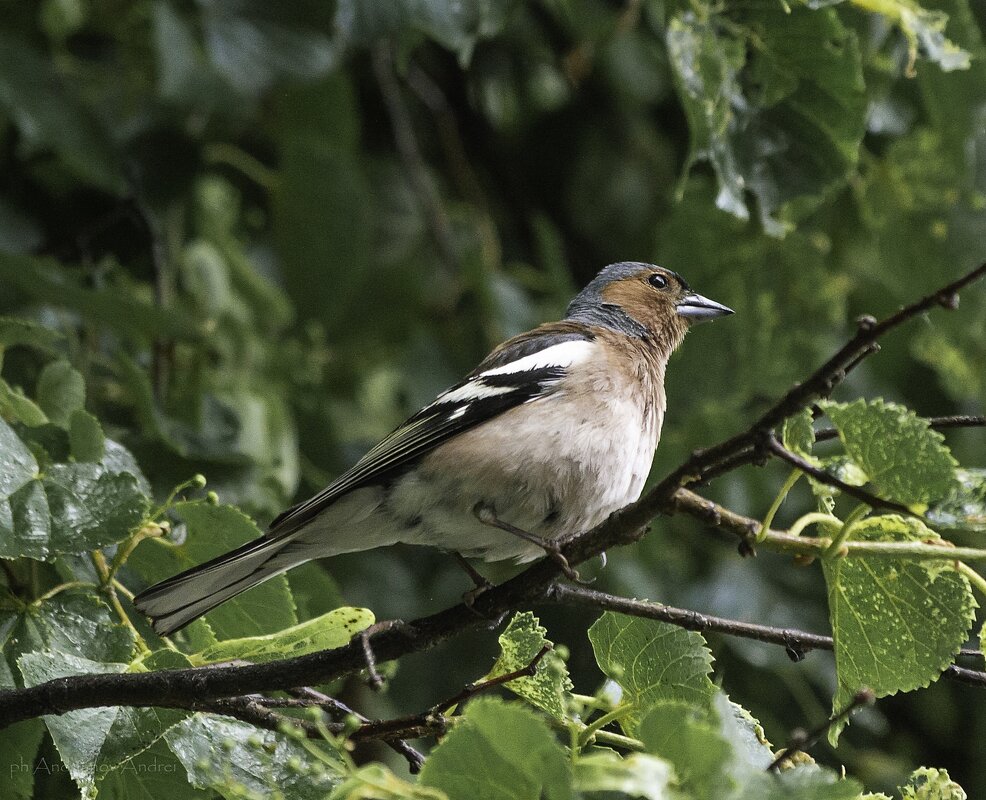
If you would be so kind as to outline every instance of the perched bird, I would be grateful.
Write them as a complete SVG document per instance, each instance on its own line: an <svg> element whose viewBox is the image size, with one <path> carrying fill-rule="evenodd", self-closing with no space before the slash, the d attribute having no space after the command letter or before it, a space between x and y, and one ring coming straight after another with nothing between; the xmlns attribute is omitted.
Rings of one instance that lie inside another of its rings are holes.
<svg viewBox="0 0 986 800"><path fill-rule="evenodd" d="M350 469L322 491L279 515L261 538L153 586L136 597L135 604L162 634L173 632L240 592L311 559L399 543L433 546L469 558L526 562L548 553L571 575L555 543L563 535L587 530L639 497L653 460L666 409L664 382L667 361L693 323L732 313L729 308L693 292L679 274L655 265L625 262L606 266L572 301L563 320L542 325L498 345L474 371L392 432Z"/></svg>

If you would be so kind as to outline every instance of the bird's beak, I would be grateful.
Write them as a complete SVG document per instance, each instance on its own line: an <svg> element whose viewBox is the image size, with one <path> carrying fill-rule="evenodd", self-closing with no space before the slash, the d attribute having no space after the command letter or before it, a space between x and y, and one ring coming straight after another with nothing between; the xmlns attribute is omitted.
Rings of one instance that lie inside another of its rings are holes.
<svg viewBox="0 0 986 800"><path fill-rule="evenodd" d="M723 316L733 314L733 310L724 305L696 293L692 293L685 296L677 303L676 308L678 314L686 318L693 323L714 319Z"/></svg>

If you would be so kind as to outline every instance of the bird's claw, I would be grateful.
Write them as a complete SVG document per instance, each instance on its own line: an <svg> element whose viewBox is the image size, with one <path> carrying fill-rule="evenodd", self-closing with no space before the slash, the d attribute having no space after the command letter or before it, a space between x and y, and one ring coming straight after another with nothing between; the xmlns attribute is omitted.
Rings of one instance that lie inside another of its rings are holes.
<svg viewBox="0 0 986 800"><path fill-rule="evenodd" d="M594 579L583 579L578 571L572 567L567 559L561 551L560 546L555 542L545 541L542 546L549 558L555 562L561 570L565 577L574 582L581 585L588 585L594 582Z"/></svg>

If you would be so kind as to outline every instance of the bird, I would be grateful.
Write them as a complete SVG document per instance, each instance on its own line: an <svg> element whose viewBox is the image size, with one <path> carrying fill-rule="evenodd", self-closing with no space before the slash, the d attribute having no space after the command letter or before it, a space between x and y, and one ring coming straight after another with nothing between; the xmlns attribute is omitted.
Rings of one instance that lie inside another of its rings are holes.
<svg viewBox="0 0 986 800"><path fill-rule="evenodd" d="M260 538L144 590L133 601L160 635L171 634L241 592L312 559L403 543L430 546L455 554L481 588L482 578L466 559L525 563L546 555L555 558L569 577L576 577L557 547L562 536L590 529L640 496L655 456L666 411L665 374L668 361L693 324L734 313L728 307L694 292L678 273L652 264L622 261L605 267L571 300L564 317L515 336L496 347L471 373L401 424L326 488L278 515Z"/></svg>

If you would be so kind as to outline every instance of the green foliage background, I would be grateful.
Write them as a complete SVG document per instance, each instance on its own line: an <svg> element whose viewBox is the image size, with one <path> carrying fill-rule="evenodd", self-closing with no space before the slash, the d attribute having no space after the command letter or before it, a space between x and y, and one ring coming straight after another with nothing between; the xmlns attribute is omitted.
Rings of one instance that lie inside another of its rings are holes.
<svg viewBox="0 0 986 800"><path fill-rule="evenodd" d="M559 315L575 290L605 264L619 260L655 261L682 273L696 289L734 307L737 316L694 333L668 369L669 413L654 475L675 466L690 450L739 430L847 335L860 312L886 313L986 258L986 12L964 0L666 2L358 2L48 0L5 5L0 51L0 313L44 326L4 329L2 417L24 421L37 408L62 431L36 434L41 447L72 453L72 481L104 481L120 512L93 523L90 548L110 544L141 518L126 498L144 491L114 457L114 440L134 454L158 502L197 472L220 499L265 523L290 502L316 490L507 336ZM775 554L741 561L732 546L683 517L658 521L641 545L612 554L599 586L728 617L814 630L827 628L826 593L820 570L797 569ZM972 796L986 796L986 695L968 687L944 684L886 700L856 717L835 753L818 750L822 762L842 763L870 789L891 791L920 763L947 768ZM925 414L982 413L986 379L986 299L970 290L959 314L936 314L896 335L852 377L836 399L882 396ZM301 568L287 577L299 609L280 620L284 627L345 604L405 620L452 603L466 586L454 563L437 553L397 547ZM836 684L831 658L819 653L796 665L778 648L710 636L720 680L779 743L791 728L824 719ZM344 690L369 717L419 711L487 671L498 651L493 634L476 634L403 662L384 695L372 696L356 681ZM741 471L715 483L709 495L755 517L762 516L786 475L779 466ZM593 685L601 676L585 637L590 616L547 608L540 615L554 641L569 643L575 685ZM135 553L134 581L150 581L225 548L209 538L202 505L174 512L207 543L166 563ZM18 560L3 580L43 592L79 568ZM982 434L971 431L947 437L960 463L983 464ZM57 797L75 790L58 770L37 776L30 795ZM32 557L74 552L53 534ZM57 533L58 481L46 491ZM60 759L46 733L39 752L54 764Z"/></svg>

